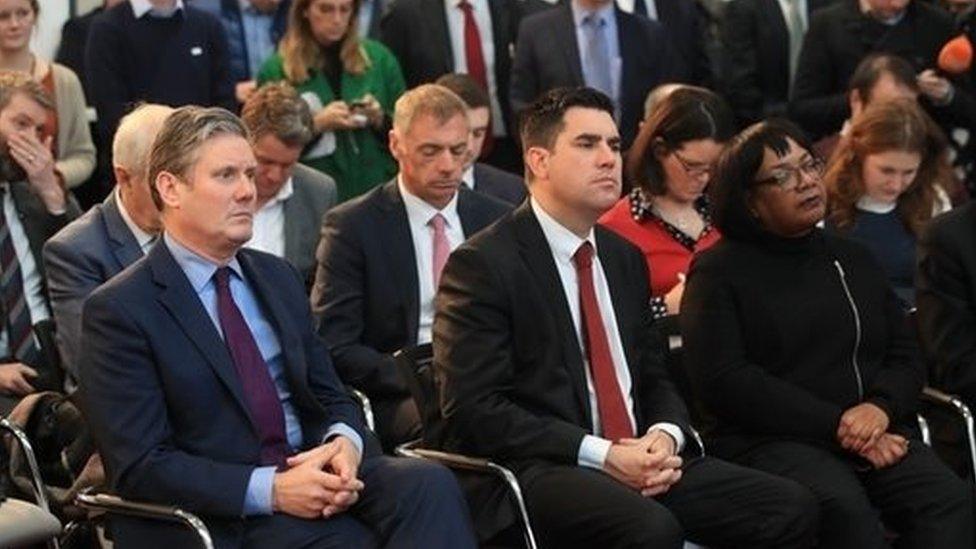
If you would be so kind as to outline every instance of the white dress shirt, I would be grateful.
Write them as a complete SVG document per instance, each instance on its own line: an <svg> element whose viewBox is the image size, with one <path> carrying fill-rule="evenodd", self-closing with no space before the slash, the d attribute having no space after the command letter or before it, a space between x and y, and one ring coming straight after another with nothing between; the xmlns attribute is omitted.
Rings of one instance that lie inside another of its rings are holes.
<svg viewBox="0 0 976 549"><path fill-rule="evenodd" d="M121 216L126 225L136 240L143 255L146 255L157 237L150 234L143 230L135 223L124 204L118 187L116 187L115 194L115 200Z"/></svg>
<svg viewBox="0 0 976 549"><path fill-rule="evenodd" d="M461 178L462 184L466 186L469 190L474 190L475 185L474 174L474 163L463 172Z"/></svg>
<svg viewBox="0 0 976 549"><path fill-rule="evenodd" d="M50 318L50 312L47 305L43 289L43 281L39 271L26 234L13 200L7 183L3 183L3 212L6 219L15 253L20 266L24 291L32 325L36 325L40 322ZM0 323L0 355L11 355L8 346L8 335L5 324ZM35 345L40 348L35 334Z"/></svg>
<svg viewBox="0 0 976 549"><path fill-rule="evenodd" d="M495 76L495 48L491 15L489 7L489 0L468 0L471 5L481 41L482 54L484 58L491 109L492 133L496 136L505 136L505 130L501 107L498 98L497 82ZM464 13L460 6L461 0L445 0L445 7L451 44L455 73L468 73L464 37Z"/></svg>
<svg viewBox="0 0 976 549"><path fill-rule="evenodd" d="M285 225L284 204L292 195L294 190L292 178L289 178L274 197L269 200L254 214L252 238L244 245L249 248L259 250L283 258L285 253Z"/></svg>
<svg viewBox="0 0 976 549"><path fill-rule="evenodd" d="M177 11L182 10L184 6L183 0L177 0L172 11L164 14L152 5L149 0L130 0L131 5L136 19L140 18L151 11L162 16L167 17L173 15Z"/></svg>
<svg viewBox="0 0 976 549"><path fill-rule="evenodd" d="M647 17L652 20L657 21L659 17L656 7L656 0L644 0L645 5L647 12ZM633 15L635 6L635 0L616 0L617 7L622 11Z"/></svg>
<svg viewBox="0 0 976 549"><path fill-rule="evenodd" d="M578 280L573 255L586 240L595 248L592 263L594 289L607 337L619 387L622 393L630 422L636 433L636 422L632 392L632 380L622 343L607 281L599 256L592 228L586 239L582 239L550 216L533 197L530 203L549 245L571 313L584 366L594 435L585 435L578 452L578 465L602 469L612 442L601 437L601 425L597 397L587 357L582 329ZM651 426L648 430L661 429L674 438L678 452L684 447L684 436L679 426L669 423L659 423Z"/></svg>
<svg viewBox="0 0 976 549"><path fill-rule="evenodd" d="M405 187L400 176L398 176L398 187L404 203L408 219L415 255L419 287L419 313L417 345L432 342L432 326L434 314L434 296L436 292L433 281L433 228L427 224L435 214L441 214L446 220L445 229L451 252L464 242L465 238L457 210L457 193L443 209L439 210L420 198L410 193Z"/></svg>

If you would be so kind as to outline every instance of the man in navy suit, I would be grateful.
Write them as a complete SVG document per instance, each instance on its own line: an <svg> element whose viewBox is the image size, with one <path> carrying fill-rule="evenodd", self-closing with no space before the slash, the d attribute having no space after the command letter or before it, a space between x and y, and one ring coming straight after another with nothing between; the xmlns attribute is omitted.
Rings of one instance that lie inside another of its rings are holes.
<svg viewBox="0 0 976 549"><path fill-rule="evenodd" d="M490 165L475 161L480 157L490 126L490 100L488 95L469 75L454 73L440 77L436 83L447 88L456 94L464 101L468 108L467 112L470 126L468 150L462 173L462 183L468 188L514 205L520 204L527 195L523 178Z"/></svg>
<svg viewBox="0 0 976 549"><path fill-rule="evenodd" d="M153 144L148 168L153 200L161 212L165 235L147 256L94 292L84 305L80 373L81 398L103 459L111 488L126 499L176 504L202 517L219 547L475 547L464 500L450 472L435 464L376 455L359 409L345 391L331 365L326 348L314 334L303 285L294 267L267 253L241 248L250 238L256 197L254 178L257 164L243 124L233 114L218 108L184 107L169 116ZM116 547L187 547L167 525L120 519L113 523Z"/></svg>
<svg viewBox="0 0 976 549"><path fill-rule="evenodd" d="M673 38L660 23L621 10L610 0L572 0L552 9L537 13L523 20L519 27L511 78L511 101L513 112L518 113L546 91L559 87L588 86L601 90L613 100L624 149L628 147L636 135L644 100L648 92L659 84L675 80L688 81L689 67L673 43Z"/></svg>
<svg viewBox="0 0 976 549"><path fill-rule="evenodd" d="M439 276L438 258L444 262L449 251L508 211L510 206L461 186L461 169L467 156L469 131L466 105L458 96L440 85L423 85L404 94L396 103L390 148L401 169L396 179L355 200L342 204L327 212L317 253L318 267L312 293L312 309L321 319L319 332L331 349L336 368L343 381L370 397L381 442L387 450L420 436L420 417L406 384L397 370L392 355L401 348L430 342L434 297ZM440 217L440 231L433 223Z"/></svg>
<svg viewBox="0 0 976 549"><path fill-rule="evenodd" d="M155 240L160 230L159 213L152 201L145 175L146 161L155 135L173 109L164 105L145 104L122 119L113 143L114 170L117 187L105 200L62 229L43 246L43 258L52 310L57 327L56 339L63 365L70 376L75 377L80 344L81 312L83 302L92 291L144 255Z"/></svg>

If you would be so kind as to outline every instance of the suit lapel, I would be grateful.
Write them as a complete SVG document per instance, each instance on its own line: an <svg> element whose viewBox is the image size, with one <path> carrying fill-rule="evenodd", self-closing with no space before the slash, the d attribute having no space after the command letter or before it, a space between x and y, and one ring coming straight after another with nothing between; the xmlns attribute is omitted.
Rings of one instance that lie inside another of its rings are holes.
<svg viewBox="0 0 976 549"><path fill-rule="evenodd" d="M142 257L142 251L134 235L122 217L116 198L116 193L112 192L102 205L102 213L106 231L111 242L113 254L122 270Z"/></svg>
<svg viewBox="0 0 976 549"><path fill-rule="evenodd" d="M556 47L562 51L570 73L577 84L582 86L584 83L580 55L580 46L577 41L575 24L569 3L554 9L561 10L562 23L553 26L552 31L556 36L552 47Z"/></svg>
<svg viewBox="0 0 976 549"><path fill-rule="evenodd" d="M531 208L531 202L527 201L516 210L514 215L516 236L519 244L520 254L526 262L544 295L558 327L564 362L572 378L578 405L583 412L588 426L592 421L588 399L588 393L583 360L578 339L578 330L574 324L562 285L549 244Z"/></svg>
<svg viewBox="0 0 976 549"><path fill-rule="evenodd" d="M214 371L216 375L232 395L253 427L253 423L235 367L225 344L186 276L169 251L168 247L164 243L153 247L149 254L148 260L151 266L154 281L159 285L159 300Z"/></svg>
<svg viewBox="0 0 976 549"><path fill-rule="evenodd" d="M395 179L383 188L379 205L381 212L380 219L383 227L380 233L390 240L386 248L393 271L389 274L399 273L402 278L398 285L404 305L405 323L410 343L415 345L419 318L419 284L415 251L406 210L399 192Z"/></svg>
<svg viewBox="0 0 976 549"><path fill-rule="evenodd" d="M460 220L465 239L469 238L484 226L480 214L473 200L473 193L475 192L463 187L458 190L457 212Z"/></svg>
<svg viewBox="0 0 976 549"><path fill-rule="evenodd" d="M430 36L424 37L424 41L431 44L440 45L437 49L441 55L442 70L449 73L454 71L454 59L447 19L446 9L443 0L424 0L423 7L424 18L429 24L428 28L430 32Z"/></svg>
<svg viewBox="0 0 976 549"><path fill-rule="evenodd" d="M296 196L298 189L298 185L293 181L293 186L294 190L292 196L283 203L284 243L284 257L294 265L297 265L301 241L303 234L300 217L296 212L300 198Z"/></svg>
<svg viewBox="0 0 976 549"><path fill-rule="evenodd" d="M638 28L636 16L628 14L615 7L615 15L617 23L619 50L621 61L621 69L619 95L620 116L628 121L639 114L623 110L632 104L627 96L627 90L636 90L641 88L638 82L640 69L637 65L637 55L646 55L638 39L645 35ZM641 98L641 104L643 104L643 98Z"/></svg>

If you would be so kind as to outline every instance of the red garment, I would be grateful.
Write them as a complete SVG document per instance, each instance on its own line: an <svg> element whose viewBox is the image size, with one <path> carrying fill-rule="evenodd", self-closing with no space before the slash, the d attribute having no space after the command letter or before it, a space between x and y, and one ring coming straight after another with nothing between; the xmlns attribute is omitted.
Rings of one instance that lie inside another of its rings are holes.
<svg viewBox="0 0 976 549"><path fill-rule="evenodd" d="M661 220L649 215L638 222L633 217L630 198L625 196L599 219L599 223L615 232L636 246L643 252L650 274L651 295L655 297L663 296L679 282L677 276L679 272L687 274L691 261L695 254L712 246L722 237L714 226L694 244L694 249L690 249L676 240L668 231Z"/></svg>
<svg viewBox="0 0 976 549"><path fill-rule="evenodd" d="M58 159L57 139L58 131L58 123L57 114L55 109L49 110L44 124L42 140L48 136L53 136L51 147L53 158ZM53 70L49 70L40 83L54 101L56 98L56 92L54 84Z"/></svg>

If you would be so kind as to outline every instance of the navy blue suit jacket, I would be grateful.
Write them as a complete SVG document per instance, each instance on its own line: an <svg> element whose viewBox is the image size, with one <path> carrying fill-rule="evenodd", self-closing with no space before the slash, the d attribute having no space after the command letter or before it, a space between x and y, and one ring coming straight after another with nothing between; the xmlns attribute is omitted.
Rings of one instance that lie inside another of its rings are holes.
<svg viewBox="0 0 976 549"><path fill-rule="evenodd" d="M258 465L260 445L230 354L193 288L165 244L155 246L148 255L94 292L84 305L80 373L82 402L104 462L111 489L129 499L178 505L203 517L222 546L239 546L243 528L241 517L245 493L252 470ZM264 253L245 249L236 254L243 271L280 339L286 375L303 431L305 448L317 445L333 422L345 422L367 439L359 408L345 392L331 364L328 351L314 333L306 295L297 271L283 260ZM115 521L115 539L163 546L161 525Z"/></svg>

